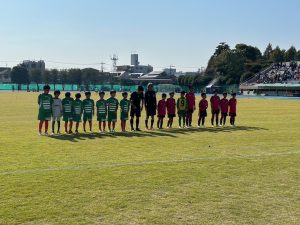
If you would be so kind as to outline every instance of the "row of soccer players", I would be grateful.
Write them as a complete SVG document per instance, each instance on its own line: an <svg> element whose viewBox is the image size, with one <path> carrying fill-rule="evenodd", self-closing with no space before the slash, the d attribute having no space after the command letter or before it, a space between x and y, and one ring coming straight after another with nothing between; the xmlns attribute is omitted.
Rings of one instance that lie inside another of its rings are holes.
<svg viewBox="0 0 300 225"><path fill-rule="evenodd" d="M144 105L146 110L146 116L145 125L148 130L148 121L151 116L151 124L150 129L153 129L154 121L154 115L158 115L157 127L162 130L164 118L168 116L168 122L167 127L172 129L173 120L176 116L176 110L178 115L180 128L187 128L192 126L192 115L196 109L195 96L191 87L189 93L182 92L180 97L176 102L174 98L174 93L170 93L168 100L166 94L162 94L162 99L157 102L156 98L156 94L153 89L153 85L149 83L145 96L143 88L140 86L137 91L132 93L129 101L127 92L122 93L123 99L119 102L116 98L116 91L110 91L110 98L104 100L105 93L100 91L99 95L100 99L96 102L97 114L97 120L99 123L99 131L104 132L106 128L106 121L108 121L108 128L110 132L114 132L116 124L118 108L120 107L120 112L121 128L124 133L126 130L126 122L129 118L130 111L130 123L132 131L140 131L139 126L139 120ZM60 122L62 116L65 123L65 133L72 133L73 123L75 121L75 132L78 133L78 128L83 116L83 128L85 133L87 121L89 125L89 131L92 132L92 120L95 113L95 104L91 97L90 91L85 93L86 98L81 102L81 93L75 94L75 101L69 92L65 93L65 98L61 100L59 91L54 91L54 98L49 94L50 88L47 84L44 88L44 93L38 96L39 112L39 134L41 134L43 125L45 122L45 134L48 134L48 121L52 120L52 132L54 135L55 125L56 121L58 125L57 133L60 133ZM216 119L216 125L218 126L220 110L222 114L221 121L221 125L225 125L227 116L229 110L231 125L234 125L234 119L236 115L236 99L234 93L231 99L227 101L227 93L223 94L224 98L221 100L216 93L211 97L212 121L213 126ZM204 127L208 104L205 93L202 93L202 98L199 104L199 114L198 127ZM136 116L136 127L134 130L134 119Z"/></svg>

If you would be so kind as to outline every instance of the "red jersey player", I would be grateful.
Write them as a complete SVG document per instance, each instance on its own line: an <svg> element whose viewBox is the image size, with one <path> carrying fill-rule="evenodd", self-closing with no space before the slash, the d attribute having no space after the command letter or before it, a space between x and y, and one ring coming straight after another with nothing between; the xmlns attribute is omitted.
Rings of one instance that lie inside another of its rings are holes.
<svg viewBox="0 0 300 225"><path fill-rule="evenodd" d="M216 126L220 125L219 124L219 120L220 106L220 96L219 98L217 90L215 90L213 95L210 100L211 106L212 115L211 122L211 123L214 128L214 121L216 118Z"/></svg>
<svg viewBox="0 0 300 225"><path fill-rule="evenodd" d="M186 98L188 105L186 121L186 126L188 127L192 127L192 117L194 112L196 108L195 96L193 87L191 86L189 87L189 91L186 95Z"/></svg>
<svg viewBox="0 0 300 225"><path fill-rule="evenodd" d="M162 94L162 98L158 103L157 108L158 114L158 118L157 125L158 129L162 129L163 127L163 119L165 118L166 114L166 99L167 95L164 93Z"/></svg>
<svg viewBox="0 0 300 225"><path fill-rule="evenodd" d="M172 128L173 120L175 116L176 118L176 102L174 98L174 92L171 92L170 94L170 98L167 99L166 104L168 114L168 118L169 118L167 127L170 128Z"/></svg>
<svg viewBox="0 0 300 225"><path fill-rule="evenodd" d="M236 93L234 93L233 92L232 97L229 101L229 108L230 124L233 126L235 126L235 119L237 110L236 105L237 107Z"/></svg>
<svg viewBox="0 0 300 225"><path fill-rule="evenodd" d="M223 93L223 97L220 102L221 114L220 124L221 126L225 126L226 122L226 118L228 115L228 110L229 102L227 98L227 93Z"/></svg>
<svg viewBox="0 0 300 225"><path fill-rule="evenodd" d="M199 104L199 114L198 127L204 127L205 121L205 119L207 116L208 101L206 99L206 93L202 93L201 95L202 99Z"/></svg>

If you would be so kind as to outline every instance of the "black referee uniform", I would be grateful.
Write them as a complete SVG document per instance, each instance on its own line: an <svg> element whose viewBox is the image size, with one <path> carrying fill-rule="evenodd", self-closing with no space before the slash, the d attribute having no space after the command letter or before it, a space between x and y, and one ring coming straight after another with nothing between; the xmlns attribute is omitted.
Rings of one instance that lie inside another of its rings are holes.
<svg viewBox="0 0 300 225"><path fill-rule="evenodd" d="M136 130L139 131L139 119L141 116L142 106L144 102L144 95L143 93L133 92L131 95L130 99L131 103L131 110L130 114L131 118L130 122L131 126L131 129L134 130L134 124L133 126L134 117L136 117Z"/></svg>
<svg viewBox="0 0 300 225"><path fill-rule="evenodd" d="M154 122L154 117L156 114L157 105L156 92L154 91L147 91L145 94L145 102L146 116L145 125L148 130L148 122L150 116L151 118L151 129L153 128Z"/></svg>

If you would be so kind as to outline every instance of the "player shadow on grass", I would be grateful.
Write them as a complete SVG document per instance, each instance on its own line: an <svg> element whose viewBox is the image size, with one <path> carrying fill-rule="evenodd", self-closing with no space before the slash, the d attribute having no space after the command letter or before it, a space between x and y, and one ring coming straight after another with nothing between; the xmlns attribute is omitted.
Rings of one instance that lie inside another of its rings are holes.
<svg viewBox="0 0 300 225"><path fill-rule="evenodd" d="M240 131L246 131L248 132L260 130L269 130L265 128L246 126L231 127L227 126L229 127L206 128L175 129L164 129L155 131L133 132L129 132L125 133L119 132L113 134L111 133L99 134L101 133L85 134L82 133L78 134L69 135L51 136L48 137L58 140L76 142L87 140L90 140L102 138L113 138L124 137L128 138L133 137L167 137L176 138L178 134L203 133L201 132L220 133L228 132L228 133Z"/></svg>
<svg viewBox="0 0 300 225"><path fill-rule="evenodd" d="M161 130L161 132L168 133L180 134L199 133L203 132L216 133L221 133L228 132L228 133L240 131L252 131L263 130L267 130L269 129L259 127L243 126L232 127L230 126L225 126L227 127L223 127L205 128L198 128L180 129L165 129Z"/></svg>
<svg viewBox="0 0 300 225"><path fill-rule="evenodd" d="M145 131L146 132L127 132L125 133L121 132L117 132L113 134L111 133L101 133L86 134L82 133L70 135L50 136L48 137L58 140L75 142L87 140L91 140L101 138L113 138L124 137L128 138L133 137L170 137L174 138L177 136L170 133L166 133L153 131L149 132Z"/></svg>

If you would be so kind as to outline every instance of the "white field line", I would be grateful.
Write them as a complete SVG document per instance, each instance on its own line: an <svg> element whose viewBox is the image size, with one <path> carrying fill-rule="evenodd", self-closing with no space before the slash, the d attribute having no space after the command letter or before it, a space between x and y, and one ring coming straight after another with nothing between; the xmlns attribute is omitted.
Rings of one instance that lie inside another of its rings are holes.
<svg viewBox="0 0 300 225"><path fill-rule="evenodd" d="M132 166L140 166L158 164L171 164L191 162L204 161L232 160L245 159L258 159L266 157L296 155L300 154L300 151L293 151L295 152L290 152L268 153L263 154L245 155L240 155L224 157L202 157L190 158L174 160L160 160L146 161L117 163L99 164L83 165L75 166L59 167L35 169L13 170L0 172L0 175L13 175L26 174L43 173L57 171L68 171L91 170L96 170L101 169L121 167Z"/></svg>

